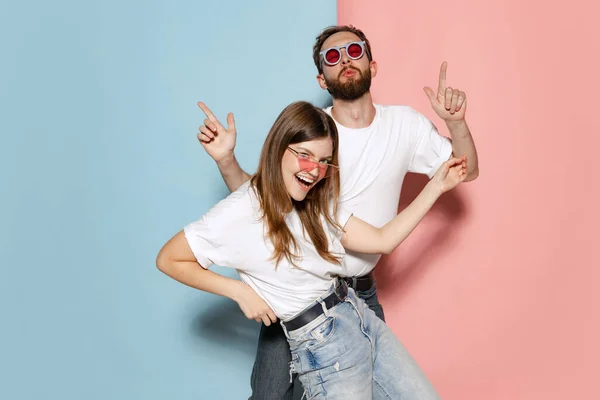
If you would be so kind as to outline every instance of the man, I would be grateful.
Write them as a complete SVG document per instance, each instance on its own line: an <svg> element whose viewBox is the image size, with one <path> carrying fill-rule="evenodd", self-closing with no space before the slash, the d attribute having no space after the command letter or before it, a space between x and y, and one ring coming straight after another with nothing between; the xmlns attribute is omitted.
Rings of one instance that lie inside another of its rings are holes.
<svg viewBox="0 0 600 400"><path fill-rule="evenodd" d="M333 99L333 106L325 110L335 119L339 134L339 157L341 185L340 204L360 218L376 226L382 226L396 215L403 180L407 172L423 173L431 178L440 165L453 155L467 155L467 182L478 177L478 161L475 146L465 119L466 97L464 92L446 86L446 62L441 65L437 93L427 86L424 90L438 116L446 123L452 139L441 137L430 121L409 107L403 106L388 106L373 104L370 91L371 79L377 75L377 64L373 59L370 43L362 31L351 26L334 26L326 29L317 37L313 50L313 58L318 71L317 80L321 88L328 90ZM246 316L262 322L256 358L251 381L253 399L292 399L293 384L290 380L288 365L291 360L290 352L282 328L275 321L267 305L262 304ZM234 152L236 135L233 114L227 116L228 126L226 130L203 103L198 104L207 116L197 137L208 153L216 162L229 190L234 191L251 176L241 169L235 158ZM348 283L383 321L384 313L378 301L372 271L381 256L348 253L343 260L349 276L345 278Z"/></svg>

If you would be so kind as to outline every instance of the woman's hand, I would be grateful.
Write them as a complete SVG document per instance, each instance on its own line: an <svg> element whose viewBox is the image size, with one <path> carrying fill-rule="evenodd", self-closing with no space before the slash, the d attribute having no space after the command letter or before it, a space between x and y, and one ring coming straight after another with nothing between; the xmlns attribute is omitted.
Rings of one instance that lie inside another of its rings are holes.
<svg viewBox="0 0 600 400"><path fill-rule="evenodd" d="M245 316L249 319L253 319L260 323L263 323L268 326L277 321L277 317L273 311L265 301L249 286L246 283L240 282L233 298L238 304Z"/></svg>
<svg viewBox="0 0 600 400"><path fill-rule="evenodd" d="M466 156L458 158L459 157L454 157L443 163L432 178L430 183L434 185L439 191L440 195L453 189L466 178L467 172L467 161Z"/></svg>

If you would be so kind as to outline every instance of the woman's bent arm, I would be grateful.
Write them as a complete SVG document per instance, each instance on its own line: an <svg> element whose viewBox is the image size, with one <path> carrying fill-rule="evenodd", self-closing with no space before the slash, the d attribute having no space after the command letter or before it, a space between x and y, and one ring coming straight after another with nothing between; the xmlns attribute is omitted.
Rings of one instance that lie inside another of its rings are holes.
<svg viewBox="0 0 600 400"><path fill-rule="evenodd" d="M156 264L158 269L170 277L184 284L193 288L229 298L237 302L247 318L263 322L268 326L277 319L274 313L262 298L250 287L241 281L225 277L206 269L199 265L182 231L180 231L162 247L157 257Z"/></svg>
<svg viewBox="0 0 600 400"><path fill-rule="evenodd" d="M442 194L452 189L465 179L467 166L466 157L453 158L442 164L434 176L412 203L401 212L392 220L379 229L352 215L344 227L345 232L342 238L342 244L347 250L370 254L389 254L403 241L407 238Z"/></svg>
<svg viewBox="0 0 600 400"><path fill-rule="evenodd" d="M401 243L405 240L424 217L439 197L426 188L419 195L415 200L392 220L379 229L352 215L344 227L345 233L342 238L342 245L348 250L369 254L389 254Z"/></svg>

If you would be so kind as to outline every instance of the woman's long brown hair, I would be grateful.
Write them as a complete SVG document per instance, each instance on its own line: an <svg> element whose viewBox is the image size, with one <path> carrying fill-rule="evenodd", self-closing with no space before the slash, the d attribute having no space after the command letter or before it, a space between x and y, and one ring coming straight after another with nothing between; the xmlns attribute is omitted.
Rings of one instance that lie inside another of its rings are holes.
<svg viewBox="0 0 600 400"><path fill-rule="evenodd" d="M284 257L295 267L302 256L297 254L298 248L296 241L285 221L286 214L294 207L298 213L304 229L321 257L332 263L341 264L341 260L330 252L329 241L324 229L322 216L326 222L338 229L343 229L336 221L340 185L338 173L319 181L308 193L304 201L297 202L292 199L286 189L282 174L282 158L289 145L318 139L331 138L333 145L332 163L338 165L338 133L333 119L322 110L306 102L295 102L286 107L280 114L273 125L262 149L257 172L251 179L251 183L259 199L262 211L262 217L267 227L267 236L274 248L272 259L278 264Z"/></svg>

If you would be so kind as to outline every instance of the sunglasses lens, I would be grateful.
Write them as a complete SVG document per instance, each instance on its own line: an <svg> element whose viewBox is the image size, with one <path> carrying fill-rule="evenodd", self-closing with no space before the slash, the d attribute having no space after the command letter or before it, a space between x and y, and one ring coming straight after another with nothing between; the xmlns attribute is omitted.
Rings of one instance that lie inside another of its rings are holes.
<svg viewBox="0 0 600 400"><path fill-rule="evenodd" d="M321 164L311 160L304 158L298 157L299 166L301 170L308 172L312 172L315 168L319 168L319 178L325 178L329 177L333 175L337 172L337 168L330 166L326 164Z"/></svg>
<svg viewBox="0 0 600 400"><path fill-rule="evenodd" d="M336 49L329 49L325 54L325 61L329 64L335 64L339 61L341 57L340 52Z"/></svg>
<svg viewBox="0 0 600 400"><path fill-rule="evenodd" d="M351 43L347 48L347 53L350 58L355 59L356 59L362 56L363 50L361 46L360 45L356 43Z"/></svg>
<svg viewBox="0 0 600 400"><path fill-rule="evenodd" d="M318 165L317 163L309 159L301 157L298 157L298 161L300 169L308 172L314 170Z"/></svg>

